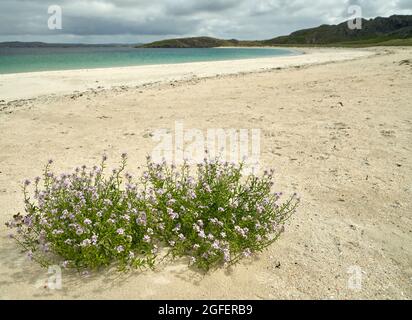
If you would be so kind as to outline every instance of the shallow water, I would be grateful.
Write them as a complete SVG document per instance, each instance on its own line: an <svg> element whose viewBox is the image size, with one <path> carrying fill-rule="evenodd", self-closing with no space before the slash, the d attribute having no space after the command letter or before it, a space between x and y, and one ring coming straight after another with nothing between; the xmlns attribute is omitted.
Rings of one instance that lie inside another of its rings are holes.
<svg viewBox="0 0 412 320"><path fill-rule="evenodd" d="M161 64L170 64L191 62L212 61L219 61L243 59L280 56L295 54L295 52L286 49L268 48L212 48L168 49L146 48L118 47L54 47L52 48L0 48L0 74L41 71L81 69L131 66Z"/></svg>

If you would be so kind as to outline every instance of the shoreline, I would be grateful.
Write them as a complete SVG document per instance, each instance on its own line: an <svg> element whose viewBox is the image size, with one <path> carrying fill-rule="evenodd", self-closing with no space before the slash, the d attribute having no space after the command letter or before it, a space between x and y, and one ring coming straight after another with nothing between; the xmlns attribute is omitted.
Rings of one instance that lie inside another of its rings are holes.
<svg viewBox="0 0 412 320"><path fill-rule="evenodd" d="M18 100L26 100L48 95L62 95L92 90L111 89L117 87L137 87L153 83L189 80L214 76L256 72L266 70L320 64L329 62L350 60L364 57L375 54L373 50L329 48L291 48L284 49L299 51L299 55L278 56L274 57L232 60L169 64L149 65L125 67L103 68L49 71L6 74L0 75L0 100L7 102ZM25 88L24 92L21 88Z"/></svg>
<svg viewBox="0 0 412 320"><path fill-rule="evenodd" d="M153 66L160 65L175 65L191 63L214 62L234 61L243 60L249 60L265 58L273 58L285 56L292 56L297 55L304 54L302 50L293 49L291 48L269 47L213 47L209 48L139 48L144 50L147 49L157 50L172 49L179 50L196 49L198 50L205 49L264 49L286 51L287 53L283 55L264 56L260 57L237 58L229 59L231 58L226 58L214 60L201 60L197 61L175 62L171 62L155 63L157 62L139 64L135 64L119 66L109 66L87 67L69 68L59 69L23 71L11 72L0 73L0 76L5 75L29 74L34 73L56 72L63 71L76 71L85 70L108 69L128 68L135 67ZM61 48L57 47L57 48L62 49L67 49L62 47ZM18 48L21 49L28 49L26 48ZM133 49L139 49L138 47ZM0 51L2 49L0 46Z"/></svg>

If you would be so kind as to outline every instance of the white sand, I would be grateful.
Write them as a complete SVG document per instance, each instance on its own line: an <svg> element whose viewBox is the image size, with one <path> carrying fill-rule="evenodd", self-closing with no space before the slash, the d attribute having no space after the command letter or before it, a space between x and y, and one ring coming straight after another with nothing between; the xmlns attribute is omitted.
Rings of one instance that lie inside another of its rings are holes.
<svg viewBox="0 0 412 320"><path fill-rule="evenodd" d="M84 91L89 89L108 88L119 86L139 86L150 83L189 79L196 77L208 77L218 75L233 74L241 72L248 72L301 65L316 64L334 61L339 61L362 57L373 54L371 51L359 51L343 49L328 50L316 49L303 50L306 54L302 55L268 58L210 62L141 66L114 68L88 69L79 70L36 72L0 75L0 100L8 101L12 100L33 98L41 95L60 94L67 94L76 91Z"/></svg>
<svg viewBox="0 0 412 320"><path fill-rule="evenodd" d="M102 70L51 72L0 76L0 97L14 99L52 93L34 100L0 104L0 298L37 299L118 299L161 298L272 299L301 298L342 299L412 299L412 179L412 65L401 61L412 58L412 48L378 48L369 50L311 49L303 56L247 61L217 62ZM27 178L38 176L48 158L54 158L57 172L83 164L94 165L104 151L108 153L111 166L116 163L121 152L129 152L131 173L157 145L147 134L157 128L173 129L176 120L183 120L185 128L262 128L262 167L276 168L276 189L289 194L295 191L301 195L302 203L298 213L291 221L282 238L254 260L246 261L228 271L220 270L204 275L189 270L184 261L161 265L154 271L120 274L109 271L96 272L87 277L63 270L62 290L47 289L47 271L25 258L13 241L7 238L4 223L23 207L20 182ZM105 87L187 78L262 69L272 70L153 85L143 88L118 88L65 96L59 94L101 85ZM348 285L353 275L348 273L353 266L360 268L362 277L360 290L354 290ZM292 65L302 66L298 68L273 69Z"/></svg>

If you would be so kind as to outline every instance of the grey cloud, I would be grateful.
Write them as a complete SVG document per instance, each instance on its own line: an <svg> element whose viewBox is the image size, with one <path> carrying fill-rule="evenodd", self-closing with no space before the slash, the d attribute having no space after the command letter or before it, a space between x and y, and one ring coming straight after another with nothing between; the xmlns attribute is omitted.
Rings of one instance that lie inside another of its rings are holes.
<svg viewBox="0 0 412 320"><path fill-rule="evenodd" d="M205 13L213 13L225 11L229 9L235 9L241 5L243 1L241 0L214 0L216 1L204 0L191 1L183 0L174 0L170 1L166 1L166 12L169 14L183 15Z"/></svg>
<svg viewBox="0 0 412 320"><path fill-rule="evenodd" d="M412 10L412 0L398 0L397 3L397 7L401 9L410 10Z"/></svg>
<svg viewBox="0 0 412 320"><path fill-rule="evenodd" d="M71 41L80 40L85 42L104 41L115 42L117 38L127 42L148 41L177 36L191 36L206 35L224 38L253 39L265 39L292 32L298 29L311 27L326 23L338 23L349 18L348 6L354 4L361 5L364 17L387 16L394 14L412 14L412 0L313 0L309 2L305 0L92 0L0 0L0 41L14 39L52 40ZM47 7L52 4L61 5L63 10L63 31L50 31L47 27Z"/></svg>
<svg viewBox="0 0 412 320"><path fill-rule="evenodd" d="M182 35L186 33L188 28L195 29L200 22L194 19L179 21L175 19L166 17L160 17L147 21L139 21L115 19L96 17L92 19L85 17L65 16L63 33L69 33L75 35L115 35L124 34L157 35L171 34L178 35Z"/></svg>

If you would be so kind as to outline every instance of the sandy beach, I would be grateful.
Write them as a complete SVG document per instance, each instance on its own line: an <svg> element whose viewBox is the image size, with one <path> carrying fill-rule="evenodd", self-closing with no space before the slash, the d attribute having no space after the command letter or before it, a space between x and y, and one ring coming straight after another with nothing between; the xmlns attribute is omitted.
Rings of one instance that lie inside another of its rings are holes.
<svg viewBox="0 0 412 320"><path fill-rule="evenodd" d="M29 99L43 95L54 95L69 94L76 91L80 92L115 88L134 87L151 84L166 83L172 81L192 80L198 78L212 77L219 75L238 74L244 72L253 72L273 69L324 63L332 61L342 61L374 54L369 51L361 50L357 51L341 49L329 50L315 49L291 49L297 53L291 56L267 58L235 60L229 61L202 62L159 65L75 70L21 73L0 75L0 100L8 101L22 99Z"/></svg>
<svg viewBox="0 0 412 320"><path fill-rule="evenodd" d="M412 299L412 107L412 48L382 48L363 49L301 49L305 54L285 57L172 65L0 75L0 299L353 299ZM61 290L47 289L48 271L29 261L7 234L4 223L23 208L21 182L39 175L48 159L54 159L56 171L67 171L84 163L89 166L97 163L104 152L108 154L110 164L115 165L121 152L129 152L130 168L136 170L156 145L150 133L159 128L174 130L175 121L182 121L185 127L206 130L210 128L261 128L261 167L276 169L276 189L288 194L298 192L302 200L298 213L290 222L283 236L263 253L234 267L204 274L188 269L186 261L159 264L155 270L137 271L124 274L109 270L82 275L63 269ZM349 285L354 268L361 271L361 287L356 290Z"/></svg>

